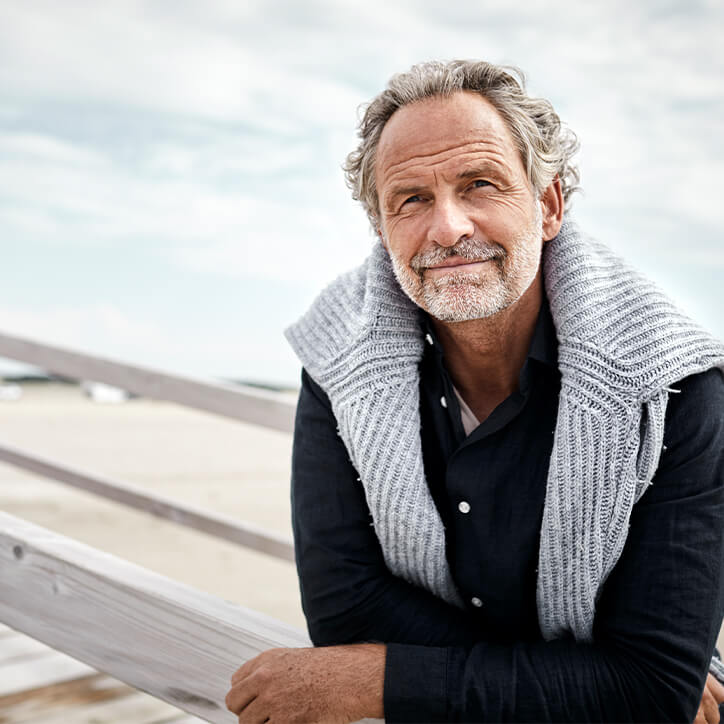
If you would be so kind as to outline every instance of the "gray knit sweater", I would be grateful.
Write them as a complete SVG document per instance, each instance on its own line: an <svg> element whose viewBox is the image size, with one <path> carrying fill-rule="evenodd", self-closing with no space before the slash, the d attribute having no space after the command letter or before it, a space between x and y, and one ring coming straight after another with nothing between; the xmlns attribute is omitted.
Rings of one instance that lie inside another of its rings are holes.
<svg viewBox="0 0 724 724"><path fill-rule="evenodd" d="M655 474L663 442L664 418L670 386L689 375L717 366L724 368L724 346L683 315L657 288L614 255L608 248L588 238L567 218L558 236L543 247L545 287L559 342L560 398L541 529L537 589L537 607L541 630L547 641L569 632L579 641L590 641L598 592L623 551L632 509ZM418 364L424 351L417 308L400 289L384 248L378 243L362 267L340 277L324 290L301 320L286 331L287 337L310 375L328 395L343 440L361 480L387 566L396 575L454 604L461 604L446 561L444 528L425 479L420 436Z"/></svg>

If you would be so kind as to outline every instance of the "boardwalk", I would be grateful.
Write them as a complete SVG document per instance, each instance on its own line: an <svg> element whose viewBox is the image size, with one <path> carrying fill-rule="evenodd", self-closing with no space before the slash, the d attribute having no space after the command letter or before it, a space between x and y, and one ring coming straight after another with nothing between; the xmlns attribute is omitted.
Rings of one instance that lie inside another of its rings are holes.
<svg viewBox="0 0 724 724"><path fill-rule="evenodd" d="M0 626L0 724L119 724L123 723L144 724L189 724L203 721L157 699L136 690L32 639L4 626Z"/></svg>

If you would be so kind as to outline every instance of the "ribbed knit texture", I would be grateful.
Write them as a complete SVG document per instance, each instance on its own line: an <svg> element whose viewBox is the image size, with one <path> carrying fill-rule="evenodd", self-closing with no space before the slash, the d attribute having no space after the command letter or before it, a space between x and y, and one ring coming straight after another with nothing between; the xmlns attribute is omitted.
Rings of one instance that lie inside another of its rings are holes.
<svg viewBox="0 0 724 724"><path fill-rule="evenodd" d="M720 682L724 683L724 665L720 659L715 656L711 659L710 671Z"/></svg>
<svg viewBox="0 0 724 724"><path fill-rule="evenodd" d="M598 591L618 560L626 540L632 507L652 480L661 452L669 387L685 377L724 364L724 346L683 315L655 286L621 261L606 247L588 238L567 218L558 236L543 247L545 287L559 341L560 398L541 529L536 603L541 630L547 641L571 633L578 641L590 641ZM444 528L425 479L420 436L418 364L424 349L417 308L400 289L384 248L378 243L363 266L337 279L322 293L301 320L285 332L310 376L327 392L342 438L361 480L387 566L394 574L454 604L462 605L446 562Z"/></svg>

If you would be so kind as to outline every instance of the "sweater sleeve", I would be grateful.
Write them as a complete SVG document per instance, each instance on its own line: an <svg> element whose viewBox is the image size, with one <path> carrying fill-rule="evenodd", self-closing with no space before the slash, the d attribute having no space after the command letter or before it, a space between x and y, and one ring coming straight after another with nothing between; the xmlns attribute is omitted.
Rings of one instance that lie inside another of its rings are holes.
<svg viewBox="0 0 724 724"><path fill-rule="evenodd" d="M579 644L572 640L517 642L505 645L476 640L464 646L420 646L393 643L388 646L385 679L385 715L387 721L672 721L691 722L695 716L724 609L724 380L718 369L683 380L680 394L671 396L666 418L665 447L654 482L633 510L625 551L604 586L597 604L593 644Z"/></svg>

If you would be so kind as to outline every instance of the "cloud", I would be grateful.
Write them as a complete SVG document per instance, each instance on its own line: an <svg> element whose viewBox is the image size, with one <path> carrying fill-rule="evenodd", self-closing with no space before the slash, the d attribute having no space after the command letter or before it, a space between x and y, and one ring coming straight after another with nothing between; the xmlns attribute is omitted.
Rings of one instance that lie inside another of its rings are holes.
<svg viewBox="0 0 724 724"><path fill-rule="evenodd" d="M94 4L81 0L0 3L0 227L13 252L3 258L6 287L21 259L29 268L47 253L62 266L63 252L82 266L83 250L108 250L108 264L130 251L136 265L152 259L168 276L195 273L200 294L225 280L267 279L314 288L361 260L372 242L365 217L344 188L339 164L353 145L356 106L380 90L390 75L426 58L479 57L519 65L528 73L530 91L548 97L582 140L581 163L586 194L576 209L587 226L631 257L677 267L676 288L713 308L721 307L717 284L701 285L701 277L721 268L720 238L724 215L718 192L724 172L724 56L718 50L724 7L715 1L574 3L569 1L440 4L434 0L389 2L217 0L205 3L116 0ZM88 330L113 326L111 313L101 314L98 298L62 318L42 312L81 343ZM118 335L129 340L143 334L130 328ZM224 350L242 365L240 352Z"/></svg>
<svg viewBox="0 0 724 724"><path fill-rule="evenodd" d="M44 96L67 102L79 101L135 107L160 112L227 121L252 118L267 130L294 132L296 122L333 124L362 98L344 81L310 75L258 55L224 31L223 20L228 13L223 6L208 5L208 16L216 19L218 24L195 24L187 6L181 4L171 12L159 13L152 3L111 2L89 7L83 2L69 2L61 7L48 1L35 4L4 4L0 10L0 45L3 49L0 71L0 85L10 97L22 99ZM236 17L237 22L248 22L252 14L245 12ZM256 10L257 23L262 12Z"/></svg>
<svg viewBox="0 0 724 724"><path fill-rule="evenodd" d="M103 301L89 306L65 305L42 310L0 305L0 329L3 334L13 335L101 357L180 374L212 379L230 379L267 382L295 386L298 379L298 364L291 350L284 340L280 329L275 328L270 336L245 334L241 328L236 334L221 334L215 324L201 325L180 335L177 329L168 329L158 323L132 317L118 306ZM27 365L3 358L0 354L0 374L20 374L29 371Z"/></svg>
<svg viewBox="0 0 724 724"><path fill-rule="evenodd" d="M347 195L337 163L336 148L327 137L320 142L321 148L293 139L282 142L272 137L217 132L199 142L177 130L175 136L164 136L161 141L141 142L132 158L109 148L105 153L88 144L72 143L48 135L12 132L0 133L0 221L8 238L37 247L147 249L150 254L163 254L171 261L202 272L247 277L295 279L302 275L321 284L363 258L369 246L366 220Z"/></svg>
<svg viewBox="0 0 724 724"><path fill-rule="evenodd" d="M140 352L149 358L157 357L169 343L161 329L148 322L130 318L114 305L102 302L86 306L60 306L50 309L36 310L5 305L0 306L0 328L4 333L86 351L108 357L128 360Z"/></svg>
<svg viewBox="0 0 724 724"><path fill-rule="evenodd" d="M18 158L22 160L33 159L40 159L44 162L74 166L83 166L102 165L105 160L102 155L87 148L53 137L37 133L25 132L10 132L0 135L0 154L9 158Z"/></svg>
<svg viewBox="0 0 724 724"><path fill-rule="evenodd" d="M318 208L291 207L287 204L267 201L249 200L246 205L249 213L245 215L238 203L220 209L214 200L208 199L215 208L200 212L200 218L216 217L218 226L206 243L176 248L170 253L177 263L195 270L239 278L255 277L323 285L343 271L360 263L369 252L373 243L364 214L345 197L334 199L331 193L326 199L335 205L334 215Z"/></svg>

